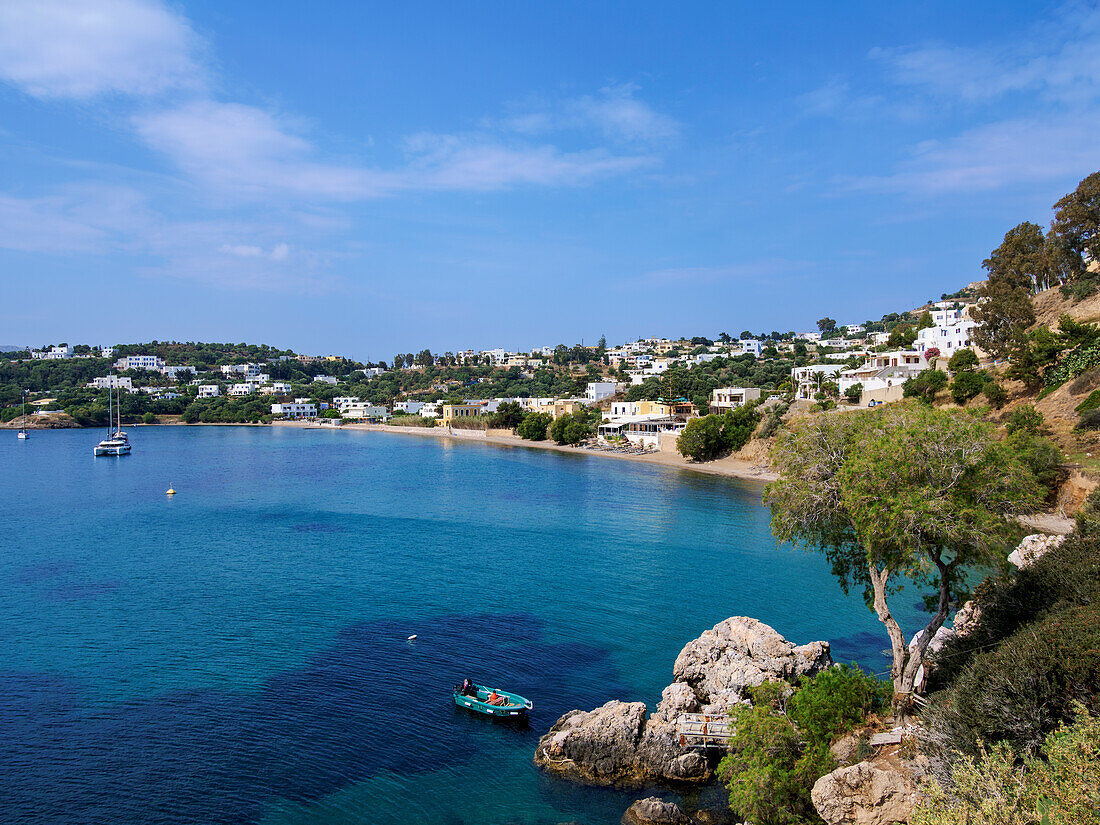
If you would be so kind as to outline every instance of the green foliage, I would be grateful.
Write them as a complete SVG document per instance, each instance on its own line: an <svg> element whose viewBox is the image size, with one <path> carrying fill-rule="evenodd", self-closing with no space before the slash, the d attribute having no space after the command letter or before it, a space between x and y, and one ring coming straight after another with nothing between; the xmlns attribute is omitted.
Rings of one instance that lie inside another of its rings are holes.
<svg viewBox="0 0 1100 825"><path fill-rule="evenodd" d="M1019 406L1011 412L1005 422L1006 431L1010 436L1019 431L1023 431L1034 434L1038 434L1044 429L1044 416L1032 405L1027 404Z"/></svg>
<svg viewBox="0 0 1100 825"><path fill-rule="evenodd" d="M752 707L737 706L732 712L736 733L731 741L730 752L719 765L719 773L729 788L730 806L741 816L761 825L791 825L817 820L810 796L810 790L817 779L834 768L836 764L829 750L831 741L864 721L869 712L883 703L890 693L889 686L863 674L858 668L842 666L828 669L802 682L787 700L790 689L785 683L767 682L749 691Z"/></svg>
<svg viewBox="0 0 1100 825"><path fill-rule="evenodd" d="M434 419L418 415L395 415L385 422L391 426L420 427L429 428L435 428L437 421Z"/></svg>
<svg viewBox="0 0 1100 825"><path fill-rule="evenodd" d="M1065 457L1061 451L1053 442L1039 434L1025 430L1019 430L1008 436L1006 443L1029 469L1032 473L1040 489L1043 500L1049 504L1054 504L1059 487L1066 475L1065 464Z"/></svg>
<svg viewBox="0 0 1100 825"><path fill-rule="evenodd" d="M927 328L931 328L935 326L932 316L927 310L920 317L916 328L918 332Z"/></svg>
<svg viewBox="0 0 1100 825"><path fill-rule="evenodd" d="M539 441L547 439L547 431L554 418L548 413L539 413L529 412L517 427L516 433L525 440Z"/></svg>
<svg viewBox="0 0 1100 825"><path fill-rule="evenodd" d="M964 348L956 351L950 358L948 364L948 368L952 373L956 373L977 368L979 361L973 350L969 348Z"/></svg>
<svg viewBox="0 0 1100 825"><path fill-rule="evenodd" d="M1001 384L993 380L989 380L983 386L982 391L988 401L993 408L998 409L1002 408L1007 401L1007 392Z"/></svg>
<svg viewBox="0 0 1100 825"><path fill-rule="evenodd" d="M981 393L986 383L986 375L970 370L965 370L957 373L952 381L950 389L952 397L957 404L962 405Z"/></svg>
<svg viewBox="0 0 1100 825"><path fill-rule="evenodd" d="M773 403L765 408L766 410L763 420L758 428L756 432L756 437L763 439L772 437L783 425L783 417L789 409L789 403Z"/></svg>
<svg viewBox="0 0 1100 825"><path fill-rule="evenodd" d="M918 587L929 588L937 606L925 629L926 639L942 625L950 606L967 590L969 570L1002 559L1020 531L1005 515L1034 511L1040 502L1033 476L1014 451L993 436L992 427L966 411L939 411L921 404L896 404L879 410L810 417L780 435L770 457L781 477L767 486L764 500L772 510L772 530L777 538L823 551L842 587L861 586L868 605L879 603L878 617L897 638L904 638L885 606L888 598L907 579ZM894 648L895 693L901 698L911 693L916 667L909 668L909 650L902 645Z"/></svg>
<svg viewBox="0 0 1100 825"><path fill-rule="evenodd" d="M1039 755L1026 755L1021 761L1007 744L981 748L977 756L961 756L953 766L949 792L933 781L925 790L925 798L919 803L912 819L913 825L1094 825L1100 825L1100 719L1080 706L1073 724L1064 725L1046 737Z"/></svg>
<svg viewBox="0 0 1100 825"><path fill-rule="evenodd" d="M728 411L721 415L710 415L690 420L677 440L677 448L682 455L698 461L706 461L740 449L751 439L752 434L760 420L760 415L754 402Z"/></svg>
<svg viewBox="0 0 1100 825"><path fill-rule="evenodd" d="M581 412L577 414L565 414L552 422L549 429L549 436L557 443L563 445L572 445L580 443L593 434L588 424L587 416Z"/></svg>
<svg viewBox="0 0 1100 825"><path fill-rule="evenodd" d="M906 349L916 340L917 334L917 330L907 323L903 323L895 327L888 338L887 345L888 349Z"/></svg>
<svg viewBox="0 0 1100 825"><path fill-rule="evenodd" d="M1078 348L1064 355L1054 367L1046 371L1043 376L1046 387L1052 389L1060 386L1067 381L1089 370L1100 366L1100 343L1082 348Z"/></svg>
<svg viewBox="0 0 1100 825"><path fill-rule="evenodd" d="M157 423L157 419L155 415L151 412L146 412L142 417L142 423L148 425Z"/></svg>
<svg viewBox="0 0 1100 825"><path fill-rule="evenodd" d="M789 702L787 712L810 741L827 745L862 722L871 711L887 705L891 696L890 684L863 673L857 666L837 665L804 680Z"/></svg>
<svg viewBox="0 0 1100 825"><path fill-rule="evenodd" d="M1085 413L1100 408L1100 390L1093 390L1074 410L1079 413Z"/></svg>
<svg viewBox="0 0 1100 825"><path fill-rule="evenodd" d="M908 397L914 397L926 403L931 404L935 398L936 394L947 386L949 380L946 372L939 370L926 370L906 380L903 385L903 396Z"/></svg>
<svg viewBox="0 0 1100 825"><path fill-rule="evenodd" d="M524 415L524 411L518 402L502 402L498 407L491 420L490 426L494 428L514 430L523 421Z"/></svg>
<svg viewBox="0 0 1100 825"><path fill-rule="evenodd" d="M1044 374L1055 362L1062 348L1060 340L1047 328L1041 327L1028 335L1013 342L1010 349L1011 362L1006 372L1007 377L1022 381L1030 391L1035 391L1042 387L1044 382Z"/></svg>
<svg viewBox="0 0 1100 825"><path fill-rule="evenodd" d="M857 383L850 386L844 391L845 398L852 404L858 404L861 398L863 390L863 386L862 383Z"/></svg>

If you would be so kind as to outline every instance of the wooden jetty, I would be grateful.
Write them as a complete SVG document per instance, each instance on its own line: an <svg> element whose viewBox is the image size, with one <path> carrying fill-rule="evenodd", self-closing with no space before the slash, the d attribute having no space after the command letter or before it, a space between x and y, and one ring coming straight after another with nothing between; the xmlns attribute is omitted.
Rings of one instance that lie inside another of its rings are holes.
<svg viewBox="0 0 1100 825"><path fill-rule="evenodd" d="M681 713L677 718L677 730L681 747L727 748L734 732L732 726L732 720L726 715L697 714L693 713Z"/></svg>

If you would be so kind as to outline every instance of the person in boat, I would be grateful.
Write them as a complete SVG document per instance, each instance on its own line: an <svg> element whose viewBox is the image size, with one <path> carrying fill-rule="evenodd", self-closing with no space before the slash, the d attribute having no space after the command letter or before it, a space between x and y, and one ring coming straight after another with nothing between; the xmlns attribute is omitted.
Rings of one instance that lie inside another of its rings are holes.
<svg viewBox="0 0 1100 825"><path fill-rule="evenodd" d="M487 703L491 705L500 706L507 704L505 698L497 693L494 689L488 696Z"/></svg>

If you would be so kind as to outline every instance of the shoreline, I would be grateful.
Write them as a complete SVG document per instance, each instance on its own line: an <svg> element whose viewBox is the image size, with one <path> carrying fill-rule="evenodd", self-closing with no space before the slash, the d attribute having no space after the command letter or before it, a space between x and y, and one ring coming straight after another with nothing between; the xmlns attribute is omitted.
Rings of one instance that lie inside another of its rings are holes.
<svg viewBox="0 0 1100 825"><path fill-rule="evenodd" d="M675 453L657 452L641 455L592 450L579 447L557 444L551 441L530 441L522 439L515 435L491 434L487 431L458 429L450 432L444 428L408 427L397 427L381 424L347 424L330 429L347 429L449 439L457 441L491 444L502 447L536 449L598 457L605 457L709 475L714 475L765 484L778 478L777 473L761 469L749 462L730 457L722 458L703 464L692 463ZM271 426L294 426L322 429L316 426L285 422Z"/></svg>

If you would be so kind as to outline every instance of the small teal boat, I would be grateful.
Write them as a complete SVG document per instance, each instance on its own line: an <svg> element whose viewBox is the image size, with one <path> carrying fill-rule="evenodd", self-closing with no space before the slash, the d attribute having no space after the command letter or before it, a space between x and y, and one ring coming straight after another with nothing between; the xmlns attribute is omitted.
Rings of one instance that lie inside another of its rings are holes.
<svg viewBox="0 0 1100 825"><path fill-rule="evenodd" d="M533 702L517 694L476 684L468 680L461 686L455 687L453 691L455 705L489 716L500 718L514 718L525 717L533 707ZM493 693L498 697L498 703L489 703Z"/></svg>

